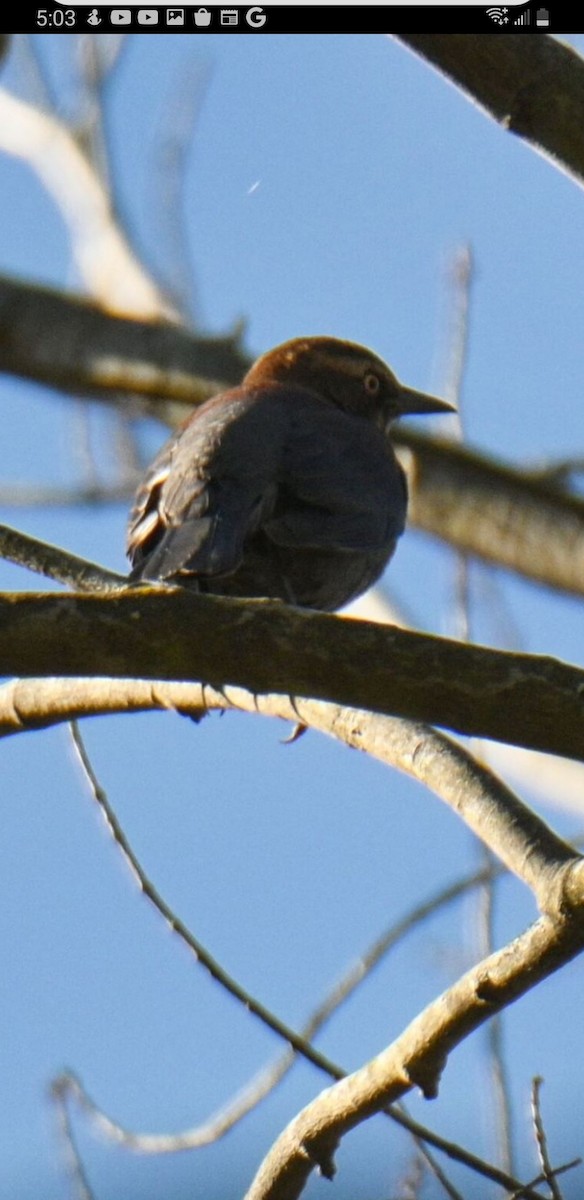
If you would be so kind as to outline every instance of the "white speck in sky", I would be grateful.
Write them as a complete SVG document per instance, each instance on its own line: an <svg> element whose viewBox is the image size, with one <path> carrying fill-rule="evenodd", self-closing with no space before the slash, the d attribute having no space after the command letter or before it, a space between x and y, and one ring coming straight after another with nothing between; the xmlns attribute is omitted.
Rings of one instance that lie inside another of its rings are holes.
<svg viewBox="0 0 584 1200"><path fill-rule="evenodd" d="M247 194L250 195L254 193L259 187L261 182L258 178L249 188Z"/></svg>

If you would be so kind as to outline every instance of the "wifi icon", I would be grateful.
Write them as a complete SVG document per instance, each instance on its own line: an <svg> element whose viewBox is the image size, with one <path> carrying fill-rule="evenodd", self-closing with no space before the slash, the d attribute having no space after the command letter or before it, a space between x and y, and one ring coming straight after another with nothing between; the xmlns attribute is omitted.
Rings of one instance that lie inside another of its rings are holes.
<svg viewBox="0 0 584 1200"><path fill-rule="evenodd" d="M502 25L508 22L508 9L506 8L492 7L486 10L488 15L495 23Z"/></svg>

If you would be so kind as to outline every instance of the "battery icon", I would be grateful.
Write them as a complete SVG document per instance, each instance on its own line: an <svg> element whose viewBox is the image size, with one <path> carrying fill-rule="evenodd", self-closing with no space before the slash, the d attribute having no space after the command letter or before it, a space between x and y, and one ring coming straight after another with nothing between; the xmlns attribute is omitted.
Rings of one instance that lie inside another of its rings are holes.
<svg viewBox="0 0 584 1200"><path fill-rule="evenodd" d="M536 27L549 27L549 11L544 8L539 8L536 13Z"/></svg>

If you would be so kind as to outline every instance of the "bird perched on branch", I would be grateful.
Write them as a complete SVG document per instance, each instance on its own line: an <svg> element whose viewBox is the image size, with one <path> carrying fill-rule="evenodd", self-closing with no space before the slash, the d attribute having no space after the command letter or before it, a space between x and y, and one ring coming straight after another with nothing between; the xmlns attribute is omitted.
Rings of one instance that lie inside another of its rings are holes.
<svg viewBox="0 0 584 1200"><path fill-rule="evenodd" d="M387 434L393 421L403 416L453 411L447 402L403 386L383 361L361 345L329 337L304 337L289 341L258 358L239 386L215 396L199 407L156 456L137 494L129 525L128 553L133 566L131 580L164 580L213 594L278 598L294 604L332 612L364 592L381 575L405 526L407 499L406 481Z"/></svg>

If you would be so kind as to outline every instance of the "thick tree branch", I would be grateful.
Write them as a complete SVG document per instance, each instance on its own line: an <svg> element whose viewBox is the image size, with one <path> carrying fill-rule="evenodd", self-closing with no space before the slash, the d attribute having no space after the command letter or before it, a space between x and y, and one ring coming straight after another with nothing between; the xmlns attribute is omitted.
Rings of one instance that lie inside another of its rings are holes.
<svg viewBox="0 0 584 1200"><path fill-rule="evenodd" d="M573 891L579 895L578 909L567 909L554 920L545 916L514 941L474 967L416 1017L395 1042L356 1072L322 1092L295 1118L272 1146L247 1194L245 1200L297 1200L313 1170L317 1168L329 1179L334 1173L333 1157L341 1137L359 1124L418 1086L429 1099L437 1094L438 1081L449 1053L479 1026L571 960L584 946L584 880L581 862L573 871Z"/></svg>
<svg viewBox="0 0 584 1200"><path fill-rule="evenodd" d="M410 483L409 518L414 525L447 541L457 548L494 564L503 566L539 583L584 596L584 502L581 497L558 487L552 474L537 473L508 465L450 441L432 440L408 429L404 434L397 428L394 438Z"/></svg>
<svg viewBox="0 0 584 1200"><path fill-rule="evenodd" d="M468 735L490 738L583 760L584 671L548 657L507 653L371 623L291 608L281 603L194 595L184 590L139 588L112 595L6 594L0 598L0 674L28 676L104 676L175 680L203 679L216 686L238 684L253 692L308 696L440 725Z"/></svg>
<svg viewBox="0 0 584 1200"><path fill-rule="evenodd" d="M0 281L0 369L68 392L120 404L127 413L154 415L173 427L193 409L221 386L237 384L251 361L241 348L239 334L204 338L172 323L116 317L88 302L51 290L4 279ZM392 435L410 478L410 522L461 549L555 588L584 596L584 500L558 486L553 477L532 474L445 440L431 438L399 426Z"/></svg>
<svg viewBox="0 0 584 1200"><path fill-rule="evenodd" d="M160 680L88 678L82 679L38 679L13 681L0 688L0 737L84 716L107 713L167 709L191 714L214 708L234 708L302 723L367 753L423 783L456 812L482 841L535 893L540 910L555 913L562 903L557 880L563 881L563 869L578 857L576 851L559 837L501 781L466 750L445 735L419 723L375 714L362 709L346 708L333 703L276 694L259 695L238 687L215 688L205 684L166 682Z"/></svg>
<svg viewBox="0 0 584 1200"><path fill-rule="evenodd" d="M124 393L127 410L149 414L154 400L154 413L170 424L176 424L223 383L238 384L250 361L241 351L237 334L220 337L199 336L171 322L115 316L89 301L51 289L20 282L0 277L0 371L27 378L66 392L114 402ZM165 413L162 400L170 405Z"/></svg>
<svg viewBox="0 0 584 1200"><path fill-rule="evenodd" d="M461 88L493 118L547 156L580 183L584 182L584 143L582 117L584 106L584 62L574 50L549 36L525 37L519 34L462 34L400 34L400 40L429 61Z"/></svg>
<svg viewBox="0 0 584 1200"><path fill-rule="evenodd" d="M434 789L535 893L545 915L521 937L474 968L415 1019L397 1041L360 1070L323 1093L294 1120L269 1153L248 1194L248 1200L293 1200L315 1167L332 1177L335 1147L344 1134L415 1086L432 1098L449 1052L474 1030L584 948L584 885L582 864L572 850L464 750L426 726L377 714L391 712L584 760L584 672L550 659L510 654L261 602L238 602L152 588L119 591L120 577L29 540L27 566L99 594L0 596L0 672L62 677L16 681L0 689L0 735L95 711L220 706L239 695L240 707L302 720L405 770ZM123 404L126 412L157 413L171 425L224 382L238 382L247 363L236 338L200 339L169 323L110 319L97 308L45 291L8 284L0 292L0 368L70 392ZM398 436L412 481L412 521L463 549L555 587L584 594L584 503L474 454L411 437L406 430ZM580 112L584 95L582 68L576 56L548 40L507 37L422 39L404 38L479 99L496 119L543 150L578 179L584 178ZM36 167L69 219L86 279L108 303L137 311L156 318L169 310L114 226L109 205L68 133L13 98L1 98L9 118L4 140ZM4 553L23 562L18 533L7 531ZM544 1175L553 1181L553 1170L544 1155ZM210 680L215 685L178 682L195 678Z"/></svg>

